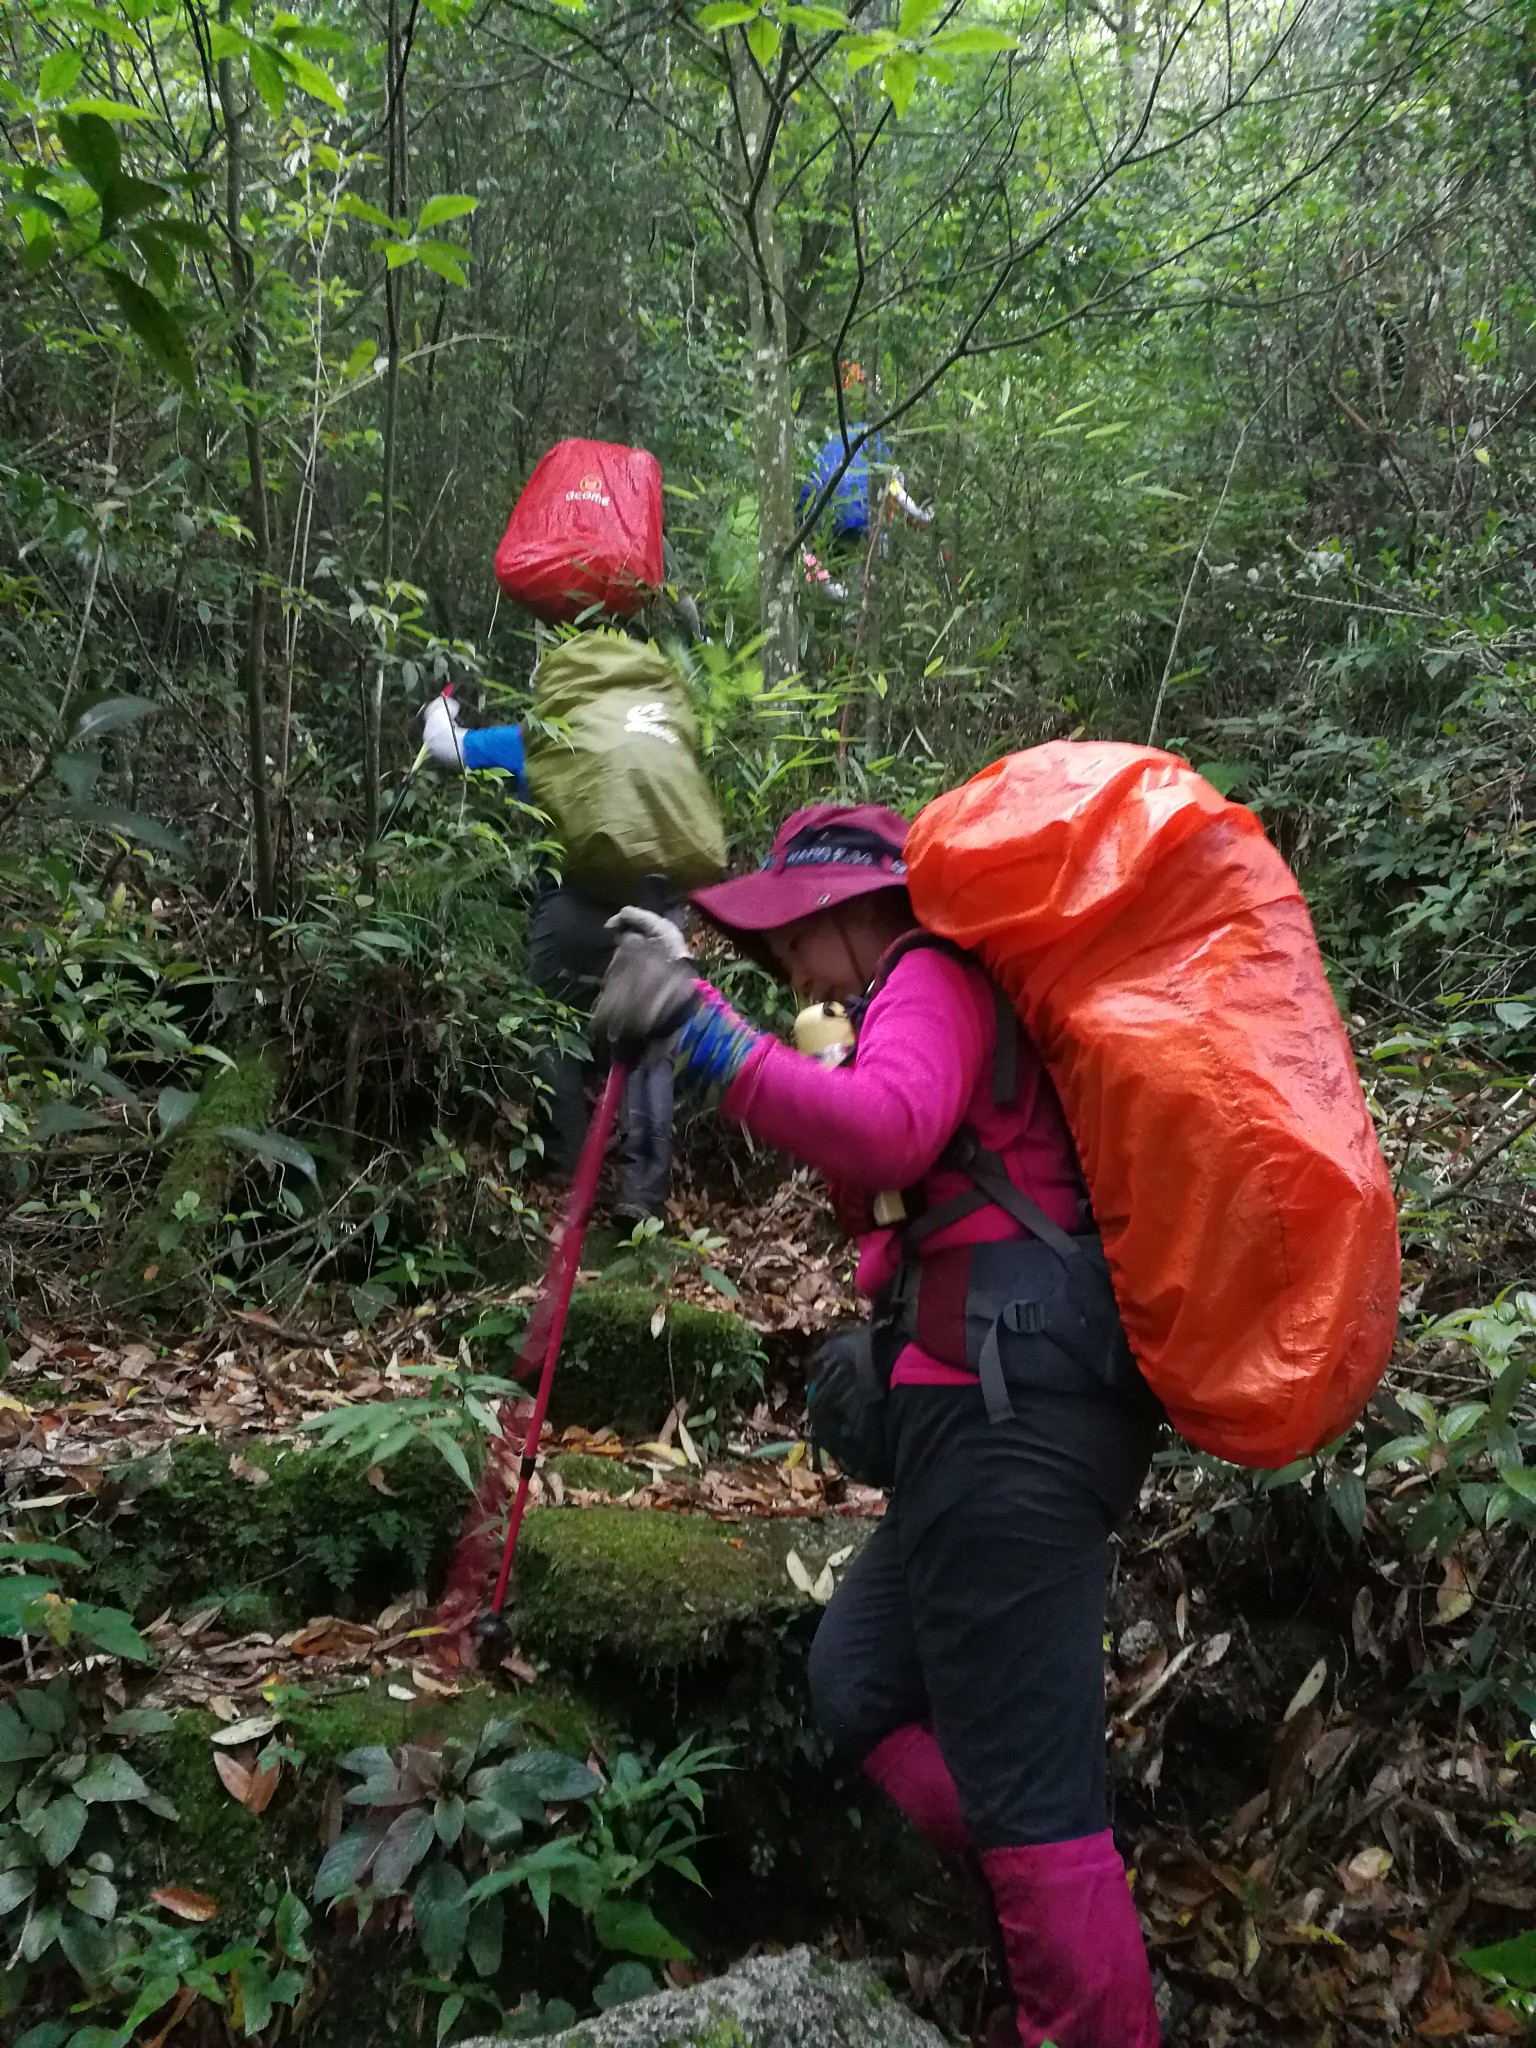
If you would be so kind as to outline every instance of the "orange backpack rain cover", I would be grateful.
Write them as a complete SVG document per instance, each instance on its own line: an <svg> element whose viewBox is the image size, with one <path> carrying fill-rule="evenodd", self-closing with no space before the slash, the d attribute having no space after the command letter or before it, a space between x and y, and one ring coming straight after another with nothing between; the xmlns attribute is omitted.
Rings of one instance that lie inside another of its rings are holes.
<svg viewBox="0 0 1536 2048"><path fill-rule="evenodd" d="M1056 1083L1082 1159L1130 1344L1174 1425L1197 1447L1246 1466L1278 1467L1338 1437L1358 1415L1388 1361L1396 1326L1401 1265L1392 1188L1299 886L1257 820L1168 753L1129 744L1056 741L1008 757L921 811L907 840L908 887L925 927L975 950L1015 1002Z"/></svg>

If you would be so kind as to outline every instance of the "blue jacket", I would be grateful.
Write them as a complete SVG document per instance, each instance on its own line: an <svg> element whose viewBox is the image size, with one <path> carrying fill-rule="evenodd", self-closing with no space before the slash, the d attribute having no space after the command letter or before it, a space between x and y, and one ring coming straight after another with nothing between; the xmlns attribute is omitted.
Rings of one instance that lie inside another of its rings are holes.
<svg viewBox="0 0 1536 2048"><path fill-rule="evenodd" d="M842 477L823 515L833 539L864 535L868 530L872 511L870 462L893 467L892 453L882 437L876 434L859 448ZM802 512L833 475L844 458L847 444L841 431L832 432L813 460L808 479L801 490L796 504ZM850 442L864 431L864 422L850 422L847 431Z"/></svg>
<svg viewBox="0 0 1536 2048"><path fill-rule="evenodd" d="M510 774L521 788L525 779L525 748L520 726L513 724L488 728L465 730L460 733L465 770L500 769Z"/></svg>

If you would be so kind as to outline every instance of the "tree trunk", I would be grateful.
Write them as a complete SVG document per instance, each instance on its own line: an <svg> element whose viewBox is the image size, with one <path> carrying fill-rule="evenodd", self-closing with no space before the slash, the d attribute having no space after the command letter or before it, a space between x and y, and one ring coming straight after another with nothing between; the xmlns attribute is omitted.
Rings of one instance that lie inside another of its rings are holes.
<svg viewBox="0 0 1536 2048"><path fill-rule="evenodd" d="M261 429L255 403L258 375L254 260L243 239L243 121L230 58L219 59L217 81L224 129L226 233L239 312L233 350L239 383L249 474L248 516L251 534L251 590L241 672L246 709L248 770L253 836L254 893L262 930L262 952L272 967L272 922L276 917L275 873L266 748L265 687L265 645L271 560L271 545ZM230 0L221 0L220 21L229 24Z"/></svg>
<svg viewBox="0 0 1536 2048"><path fill-rule="evenodd" d="M384 396L381 561L382 602L386 610L392 602L389 589L395 574L395 497L397 464L402 272L386 266L384 279L387 359ZM392 649L380 647L364 697L364 851L362 874L365 892L376 888L380 808L381 734L386 666ZM398 0L389 0L385 56L388 210L392 219L398 219L403 207L406 138L404 112L405 65Z"/></svg>
<svg viewBox="0 0 1536 2048"><path fill-rule="evenodd" d="M798 565L791 544L794 533L794 449L783 260L778 232L776 183L772 172L768 93L743 36L732 36L732 66L739 118L744 181L743 202L753 409L753 439L758 507L758 554L765 681L771 687L799 670Z"/></svg>

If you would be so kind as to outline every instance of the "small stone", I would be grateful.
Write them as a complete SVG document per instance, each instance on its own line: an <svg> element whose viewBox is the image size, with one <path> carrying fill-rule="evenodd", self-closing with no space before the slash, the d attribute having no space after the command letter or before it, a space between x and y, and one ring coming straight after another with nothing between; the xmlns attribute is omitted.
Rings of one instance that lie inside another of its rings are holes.
<svg viewBox="0 0 1536 2048"><path fill-rule="evenodd" d="M1162 1646L1162 1632L1157 1623L1149 1618L1143 1618L1128 1626L1120 1636L1116 1648L1116 1661L1122 1668L1131 1668L1139 1665Z"/></svg>

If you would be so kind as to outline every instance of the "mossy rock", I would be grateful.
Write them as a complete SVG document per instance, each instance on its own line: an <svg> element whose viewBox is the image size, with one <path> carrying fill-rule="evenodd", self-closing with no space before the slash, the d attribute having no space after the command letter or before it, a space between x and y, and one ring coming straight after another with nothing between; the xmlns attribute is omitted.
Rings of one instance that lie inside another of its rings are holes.
<svg viewBox="0 0 1536 2048"><path fill-rule="evenodd" d="M611 1427L627 1435L657 1430L676 1400L686 1399L693 1414L711 1408L723 1416L751 1406L761 1395L763 1363L757 1332L737 1313L675 1302L667 1304L665 1320L658 1334L651 1333L659 1298L642 1287L605 1285L580 1289L573 1295L552 1390L550 1417L555 1426ZM491 1370L509 1366L518 1354L517 1334L482 1336L480 1347Z"/></svg>
<svg viewBox="0 0 1536 2048"><path fill-rule="evenodd" d="M123 1307L139 1303L162 1311L189 1292L209 1251L208 1227L193 1220L178 1220L174 1210L184 1194L196 1195L199 1216L222 1215L233 1181L249 1162L251 1152L224 1134L231 1126L260 1133L270 1126L281 1075L277 1051L270 1046L253 1046L242 1052L231 1066L210 1077L189 1116L174 1137L153 1198L131 1220L101 1279L102 1298Z"/></svg>
<svg viewBox="0 0 1536 2048"><path fill-rule="evenodd" d="M602 1660L651 1671L712 1660L725 1654L744 1627L771 1628L815 1612L788 1575L787 1554L794 1548L814 1576L833 1552L858 1542L865 1531L857 1524L794 1519L762 1523L723 1524L707 1517L653 1510L594 1506L533 1511L526 1520L517 1563L517 1612L523 1645L568 1669L585 1670Z"/></svg>
<svg viewBox="0 0 1536 2048"><path fill-rule="evenodd" d="M566 1488L621 1497L630 1494L649 1482L651 1475L648 1470L620 1459L575 1451L555 1454L546 1458L546 1469L557 1473Z"/></svg>
<svg viewBox="0 0 1536 2048"><path fill-rule="evenodd" d="M115 1468L111 1481L131 1505L109 1525L110 1547L96 1557L91 1576L94 1595L127 1606L140 1617L217 1596L228 1601L227 1618L237 1626L281 1628L323 1612L370 1616L396 1596L440 1581L470 1498L430 1446L413 1446L389 1462L387 1497L369 1484L361 1461L326 1448L243 1445L242 1461L271 1475L263 1486L230 1472L233 1447L226 1439L183 1439L153 1459Z"/></svg>
<svg viewBox="0 0 1536 2048"><path fill-rule="evenodd" d="M802 1947L783 1955L755 1957L716 1979L627 2003L550 2038L550 2048L946 2048L942 2034L903 2006L867 1965L836 1962ZM495 2048L489 2036L463 2043L463 2048Z"/></svg>

